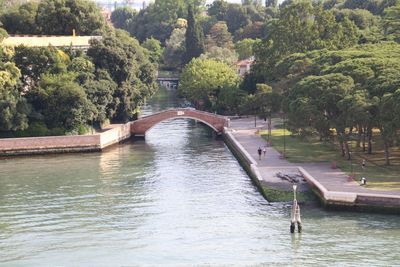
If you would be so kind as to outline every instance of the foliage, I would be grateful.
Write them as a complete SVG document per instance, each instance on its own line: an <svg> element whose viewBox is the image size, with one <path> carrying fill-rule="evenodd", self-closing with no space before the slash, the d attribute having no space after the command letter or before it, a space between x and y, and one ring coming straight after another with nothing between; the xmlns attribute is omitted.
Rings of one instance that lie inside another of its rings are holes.
<svg viewBox="0 0 400 267"><path fill-rule="evenodd" d="M42 0L39 4L36 16L36 24L41 28L41 32L46 34L65 35L71 35L74 29L78 35L91 35L95 31L101 29L105 26L104 20L100 13L100 10L94 2L82 0Z"/></svg>
<svg viewBox="0 0 400 267"><path fill-rule="evenodd" d="M114 10L111 14L111 20L114 26L114 27L126 30L128 29L128 25L133 21L137 14L136 10L129 7L121 7L123 8L118 8Z"/></svg>
<svg viewBox="0 0 400 267"><path fill-rule="evenodd" d="M348 47L355 45L358 40L358 36L357 27L349 19L344 18L342 22L336 22L333 12L324 10L321 6L313 7L310 1L297 1L282 8L279 19L271 21L268 26L268 32L266 40L255 47L255 52L257 60L255 67L255 75L270 76L273 65L281 59L289 55L294 53L326 48L331 49L338 49Z"/></svg>
<svg viewBox="0 0 400 267"><path fill-rule="evenodd" d="M195 15L201 12L201 8L204 4L205 0L155 0L154 3L150 3L150 5L144 9L142 9L132 21L128 23L128 30L132 36L136 37L140 42L144 42L148 38L152 37L164 44L170 35L176 25L178 19L187 17L188 6L192 5Z"/></svg>
<svg viewBox="0 0 400 267"><path fill-rule="evenodd" d="M28 2L28 3L13 7L9 11L4 13L0 15L0 20L3 24L3 27L11 34L36 34L40 32L40 27L36 23L36 17L38 6L38 4L33 2Z"/></svg>
<svg viewBox="0 0 400 267"><path fill-rule="evenodd" d="M69 131L79 128L79 126L84 124L93 117L93 106L87 98L83 88L76 83L72 73L67 74L58 74L54 75L46 74L41 77L41 80L37 89L30 92L34 100L32 103L37 111L44 115L44 120L48 128L62 128Z"/></svg>
<svg viewBox="0 0 400 267"><path fill-rule="evenodd" d="M206 41L205 40L207 50L209 50L213 47L217 46L218 47L230 49L234 48L233 47L233 42L232 37L228 30L227 26L225 22L218 22L212 26L207 36Z"/></svg>
<svg viewBox="0 0 400 267"><path fill-rule="evenodd" d="M166 46L163 53L163 60L166 66L170 68L180 69L183 65L185 52L185 38L186 28L182 28L180 29L178 28L173 31L170 37L166 42Z"/></svg>
<svg viewBox="0 0 400 267"><path fill-rule="evenodd" d="M156 63L156 64L160 63L161 58L163 53L163 49L161 46L160 41L159 41L156 39L152 38L148 38L143 42L142 47L146 48L149 52L149 58L152 63Z"/></svg>
<svg viewBox="0 0 400 267"><path fill-rule="evenodd" d="M400 1L396 6L390 7L384 10L383 26L385 34L389 37L389 39L395 40L396 42L400 43Z"/></svg>
<svg viewBox="0 0 400 267"><path fill-rule="evenodd" d="M187 98L191 102L195 103L196 107L213 111L217 110L218 102L222 89L227 90L231 88L237 88L239 78L235 70L226 64L218 61L206 59L194 59L187 65L186 65L182 73L180 82L179 91L181 95Z"/></svg>
<svg viewBox="0 0 400 267"><path fill-rule="evenodd" d="M151 96L154 92L156 88L156 73L155 66L149 60L146 54L146 50L141 47L136 39L129 37L127 33L117 29L114 33L104 36L102 40L93 40L90 48L87 53L92 60L96 68L105 70L109 73L112 80L116 83L118 87L113 95L116 106L116 111L113 119L120 121L125 121L134 118L138 108L143 102L145 98Z"/></svg>
<svg viewBox="0 0 400 267"><path fill-rule="evenodd" d="M251 39L247 38L236 42L234 47L239 56L239 59L242 60L250 57L254 55L253 51L253 47L255 44L255 43L261 41L258 39Z"/></svg>
<svg viewBox="0 0 400 267"><path fill-rule="evenodd" d="M9 131L22 130L28 127L28 121L27 116L30 112L30 108L27 104L26 100L21 96L20 92L17 87L18 81L21 75L20 70L16 67L14 63L10 62L0 62L0 131Z"/></svg>
<svg viewBox="0 0 400 267"><path fill-rule="evenodd" d="M185 53L185 57L184 59L186 63L190 62L192 58L195 58L201 55L204 51L204 35L201 28L196 21L194 16L193 9L191 5L189 5L188 10L188 16L187 20L188 24L188 27L185 34L185 46L186 48Z"/></svg>
<svg viewBox="0 0 400 267"><path fill-rule="evenodd" d="M201 59L212 59L221 62L223 62L232 67L236 68L236 64L238 60L238 56L236 52L229 49L216 46L213 46L205 53L200 56Z"/></svg>

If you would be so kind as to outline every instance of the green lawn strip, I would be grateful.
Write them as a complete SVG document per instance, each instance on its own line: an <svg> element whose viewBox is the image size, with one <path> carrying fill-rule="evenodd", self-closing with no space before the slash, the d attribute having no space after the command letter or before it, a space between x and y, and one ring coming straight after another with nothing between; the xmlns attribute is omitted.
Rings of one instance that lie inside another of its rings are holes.
<svg viewBox="0 0 400 267"><path fill-rule="evenodd" d="M269 202L286 202L293 201L293 192L274 189L271 188L266 186L262 186L262 188ZM297 199L299 203L306 203L317 202L318 200L314 194L310 191L308 192L297 192Z"/></svg>
<svg viewBox="0 0 400 267"><path fill-rule="evenodd" d="M328 142L326 143L320 141L315 138L310 138L306 140L294 136L290 136L290 132L286 129L285 134L285 141L286 145L285 152L287 158L290 162L297 163L333 162L336 162L337 167L349 175L352 168L356 181L363 177L367 177L367 187L375 189L396 190L400 190L400 166L396 165L390 166L383 166L379 159L384 156L378 151L371 155L367 155L362 152L355 149L353 153L352 167L349 161L341 156L338 146ZM284 133L283 129L274 129L270 138L273 147L283 154L284 148ZM268 139L268 131L260 131L260 135L266 140ZM363 171L361 164L364 157L367 161L367 166Z"/></svg>

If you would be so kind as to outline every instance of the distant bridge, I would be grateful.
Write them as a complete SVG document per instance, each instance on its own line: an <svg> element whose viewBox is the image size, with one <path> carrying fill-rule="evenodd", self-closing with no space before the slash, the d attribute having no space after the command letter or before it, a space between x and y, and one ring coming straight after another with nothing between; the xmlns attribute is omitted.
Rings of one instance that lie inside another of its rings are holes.
<svg viewBox="0 0 400 267"><path fill-rule="evenodd" d="M173 109L167 110L144 117L131 123L131 134L138 136L144 136L146 132L152 128L157 124L163 121L179 118L187 118L196 120L202 122L207 125L212 129L218 134L223 133L224 127L228 127L229 121L227 117L222 116L212 113L201 111L196 110L191 108L180 108L178 109Z"/></svg>
<svg viewBox="0 0 400 267"><path fill-rule="evenodd" d="M179 84L179 78L175 77L159 77L158 76L157 81L159 84L168 88L177 88Z"/></svg>

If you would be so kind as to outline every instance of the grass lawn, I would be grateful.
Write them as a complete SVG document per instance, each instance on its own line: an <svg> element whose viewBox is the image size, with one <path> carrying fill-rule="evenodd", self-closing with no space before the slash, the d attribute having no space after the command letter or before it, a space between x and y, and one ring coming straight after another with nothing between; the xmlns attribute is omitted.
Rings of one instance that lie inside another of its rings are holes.
<svg viewBox="0 0 400 267"><path fill-rule="evenodd" d="M346 159L342 157L338 145L336 144L320 142L317 138L311 138L304 140L297 137L290 136L290 133L287 129L285 135L283 129L274 129L271 136L272 146L282 153L284 149L284 138L285 140L285 153L287 158L290 162L299 163L324 162L336 162L338 168L350 175L352 168L357 181L362 177L367 177L367 188L391 190L400 190L400 149L391 149L391 162L392 166L384 166L384 157L383 150L375 150L373 154L369 155L361 151L361 148L356 148L356 143L352 141L351 145L353 153L352 163ZM268 131L260 131L260 133L266 141L268 138ZM366 168L363 170L361 165L364 158L366 161ZM381 149L377 142L374 149Z"/></svg>

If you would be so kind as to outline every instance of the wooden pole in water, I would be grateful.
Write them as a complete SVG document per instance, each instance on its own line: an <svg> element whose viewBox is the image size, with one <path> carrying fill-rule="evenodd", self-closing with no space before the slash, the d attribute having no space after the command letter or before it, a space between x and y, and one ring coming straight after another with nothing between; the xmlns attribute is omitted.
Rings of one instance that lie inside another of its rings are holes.
<svg viewBox="0 0 400 267"><path fill-rule="evenodd" d="M301 233L302 229L301 221L300 208L297 202L296 194L297 184L293 184L294 199L292 207L291 215L291 219L290 232L293 233L295 232L295 227L297 223L297 228L299 233Z"/></svg>

